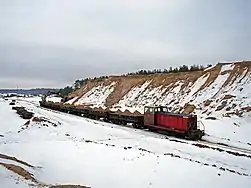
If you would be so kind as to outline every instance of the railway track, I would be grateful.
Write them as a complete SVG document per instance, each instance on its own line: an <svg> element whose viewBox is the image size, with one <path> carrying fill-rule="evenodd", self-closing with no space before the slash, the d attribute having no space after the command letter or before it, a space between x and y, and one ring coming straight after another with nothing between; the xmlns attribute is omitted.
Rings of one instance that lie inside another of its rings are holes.
<svg viewBox="0 0 251 188"><path fill-rule="evenodd" d="M205 144L209 145L214 147L214 146L219 148L222 149L228 149L240 152L247 154L250 154L251 156L251 148L249 151L249 149L237 147L232 145L233 146L224 143L212 142L207 140L203 140L203 138L201 141L197 141L198 143Z"/></svg>

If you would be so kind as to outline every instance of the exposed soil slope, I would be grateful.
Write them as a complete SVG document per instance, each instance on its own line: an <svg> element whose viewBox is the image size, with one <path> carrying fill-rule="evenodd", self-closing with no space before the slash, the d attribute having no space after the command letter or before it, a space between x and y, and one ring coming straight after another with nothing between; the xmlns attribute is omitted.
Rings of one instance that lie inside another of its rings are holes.
<svg viewBox="0 0 251 188"><path fill-rule="evenodd" d="M67 102L69 104L79 106L88 106L92 108L97 108L108 109L113 111L120 110L123 112L127 110L131 112L140 111L138 112L143 113L144 106L148 105L162 105L169 106L171 111L177 112L190 113L196 111L206 115L222 115L220 116L235 115L241 116L245 113L248 112L251 105L251 61L242 61L244 62L224 63L218 63L214 66L203 71L199 71L178 73L165 73L150 75L116 76L111 76L101 81L90 81L80 89L70 94L73 99Z"/></svg>

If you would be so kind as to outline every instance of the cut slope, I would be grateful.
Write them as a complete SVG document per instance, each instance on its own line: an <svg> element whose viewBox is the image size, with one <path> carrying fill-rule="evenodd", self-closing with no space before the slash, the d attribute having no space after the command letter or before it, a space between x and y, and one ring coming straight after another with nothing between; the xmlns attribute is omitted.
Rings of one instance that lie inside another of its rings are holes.
<svg viewBox="0 0 251 188"><path fill-rule="evenodd" d="M247 110L251 105L251 88L247 86L251 85L251 62L247 61L243 62L225 63L218 63L214 66L202 71L196 71L192 72L160 74L148 75L118 76L110 77L99 82L91 81L77 91L76 91L70 95L75 98L67 102L76 105L83 105L93 107L91 108L97 107L108 108L113 111L119 110L123 111L128 110L131 112L138 111L142 113L145 105L164 105L170 107L170 110L176 112L184 112L186 107L190 104L194 106L193 110L200 114L220 116L225 116L240 115L247 112ZM189 113L193 112L190 109Z"/></svg>

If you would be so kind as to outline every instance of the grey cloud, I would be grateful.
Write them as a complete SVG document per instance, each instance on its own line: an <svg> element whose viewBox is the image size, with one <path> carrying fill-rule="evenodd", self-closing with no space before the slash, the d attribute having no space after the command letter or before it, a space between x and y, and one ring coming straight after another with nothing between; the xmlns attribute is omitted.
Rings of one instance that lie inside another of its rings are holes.
<svg viewBox="0 0 251 188"><path fill-rule="evenodd" d="M166 68L183 64L192 64L196 63L205 64L212 63L223 60L235 60L250 59L251 52L249 45L251 39L249 19L251 15L247 9L251 3L244 0L238 1L231 0L227 1L183 0L178 1L172 0L157 0L99 1L75 0L71 1L63 0L36 0L28 0L22 1L15 0L11 1L0 1L0 83L0 87L15 87L14 80L18 80L22 87L32 87L37 85L46 86L70 84L76 79L84 77L112 74L118 74L139 69Z"/></svg>

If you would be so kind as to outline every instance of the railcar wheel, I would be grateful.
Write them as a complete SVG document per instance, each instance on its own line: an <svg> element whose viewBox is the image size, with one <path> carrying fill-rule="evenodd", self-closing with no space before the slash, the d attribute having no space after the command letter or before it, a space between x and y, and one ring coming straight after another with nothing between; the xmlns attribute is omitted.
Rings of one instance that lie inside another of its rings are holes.
<svg viewBox="0 0 251 188"><path fill-rule="evenodd" d="M127 124L124 120L123 122L122 120L121 125L126 126Z"/></svg>
<svg viewBox="0 0 251 188"><path fill-rule="evenodd" d="M134 123L132 125L133 128L139 129L140 127L138 124Z"/></svg>

